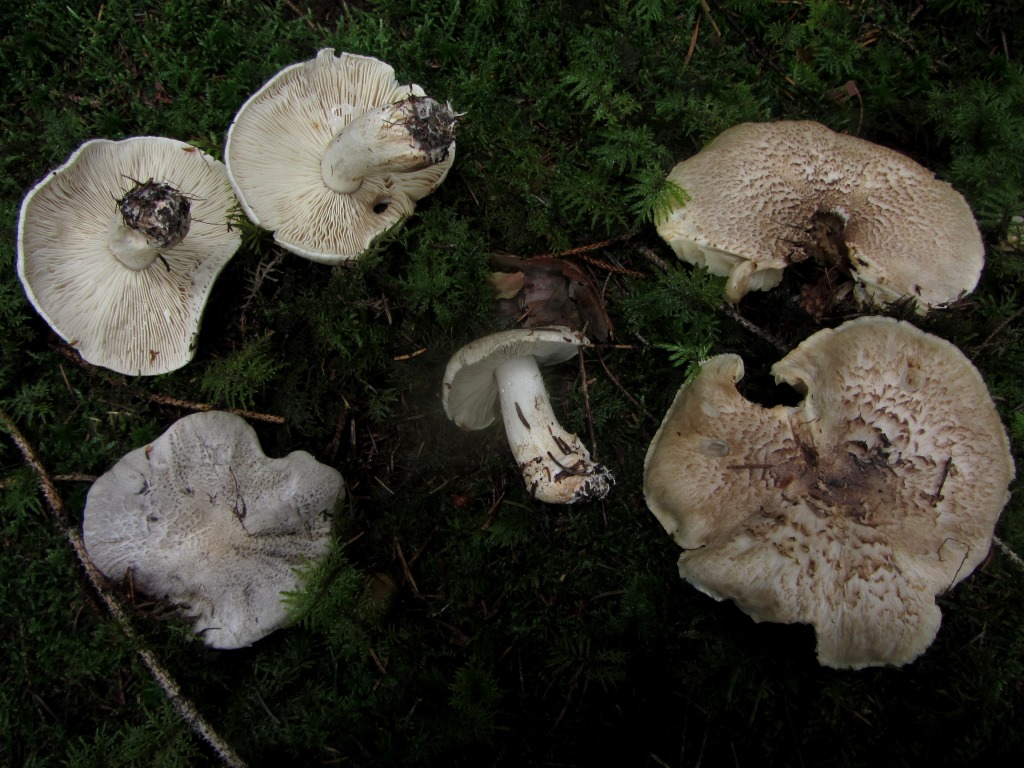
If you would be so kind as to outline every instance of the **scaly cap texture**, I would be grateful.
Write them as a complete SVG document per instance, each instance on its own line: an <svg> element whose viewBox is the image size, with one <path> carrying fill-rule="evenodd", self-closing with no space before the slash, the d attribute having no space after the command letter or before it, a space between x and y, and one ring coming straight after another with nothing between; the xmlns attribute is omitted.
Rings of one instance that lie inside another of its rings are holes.
<svg viewBox="0 0 1024 768"><path fill-rule="evenodd" d="M676 165L668 179L686 191L690 198L684 207L674 209L658 226L658 232L682 260L706 266L712 274L729 276L725 296L735 303L751 290L767 290L778 284L787 265L806 259L808 247L816 247L815 217L833 213L843 223L841 237L848 251L847 268L856 283L857 295L864 301L882 305L910 296L920 312L952 301L976 288L984 262L984 246L972 213L964 198L949 184L936 179L931 171L898 152L808 121L781 121L770 123L744 123L728 129L697 154Z"/></svg>
<svg viewBox="0 0 1024 768"><path fill-rule="evenodd" d="M87 498L83 528L85 545L95 566L110 579L122 579L130 571L135 590L179 606L206 643L217 648L245 647L284 625L288 619L280 594L298 588L297 567L326 553L329 543L332 511L345 494L341 474L300 450L276 460L264 456L255 432L242 418L228 413L212 411L183 417L151 444L131 452L92 485Z"/></svg>
<svg viewBox="0 0 1024 768"><path fill-rule="evenodd" d="M812 623L817 633L820 664L844 668L909 663L929 647L942 619L934 598L968 576L987 555L997 518L1008 500L1014 469L1007 437L986 387L974 366L953 345L903 322L871 316L813 335L772 368L774 375L807 395L799 406L764 408L746 400L734 386L744 373L741 359L734 355L720 355L704 363L696 379L682 387L647 452L644 485L648 506L684 551L679 559L680 576L714 598L733 600L756 621Z"/></svg>

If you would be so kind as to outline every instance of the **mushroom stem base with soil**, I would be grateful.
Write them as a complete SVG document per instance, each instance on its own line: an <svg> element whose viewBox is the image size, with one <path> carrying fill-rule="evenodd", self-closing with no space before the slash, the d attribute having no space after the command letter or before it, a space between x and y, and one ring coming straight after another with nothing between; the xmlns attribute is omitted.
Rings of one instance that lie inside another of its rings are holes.
<svg viewBox="0 0 1024 768"><path fill-rule="evenodd" d="M382 106L358 116L342 130L326 149L321 164L322 179L328 188L340 194L352 194L358 190L366 176L419 171L447 159L453 141L457 117L450 107L428 97L412 96L394 104Z"/></svg>
<svg viewBox="0 0 1024 768"><path fill-rule="evenodd" d="M117 201L117 211L112 217L108 226L108 240L110 248L115 257L123 266L134 271L146 269L158 259L161 249L170 249L182 242L191 228L191 200L172 185L151 180L144 182L135 182L135 186Z"/></svg>
<svg viewBox="0 0 1024 768"><path fill-rule="evenodd" d="M525 482L533 497L543 502L568 504L601 499L607 494L614 481L610 472L603 465L593 462L588 451L576 435L565 431L558 422L553 412L536 359L529 355L505 362L494 371L499 387L499 401L508 440Z"/></svg>

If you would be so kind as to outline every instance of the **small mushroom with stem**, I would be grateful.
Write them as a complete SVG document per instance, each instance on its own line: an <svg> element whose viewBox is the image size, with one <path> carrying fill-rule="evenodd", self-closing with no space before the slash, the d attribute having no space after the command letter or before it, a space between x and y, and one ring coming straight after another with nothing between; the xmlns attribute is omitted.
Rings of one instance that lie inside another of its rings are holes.
<svg viewBox="0 0 1024 768"><path fill-rule="evenodd" d="M412 214L418 202L443 182L454 160L457 117L450 106L426 96L419 86L399 83L391 66L374 58L344 53L335 57L333 49L325 48L311 61L290 65L268 81L240 108L228 132L224 155L229 177L246 215L256 224L274 232L275 240L287 250L319 263L335 264L361 256L377 237Z"/></svg>
<svg viewBox="0 0 1024 768"><path fill-rule="evenodd" d="M554 413L539 367L562 362L576 356L579 349L590 345L585 336L566 327L549 327L506 330L475 340L458 351L448 363L443 384L443 404L445 412L459 427L468 430L482 429L492 424L500 408L509 443L531 496L546 503L570 504L604 498L615 481L608 469L592 460L587 449L576 435L568 432L560 425Z"/></svg>
<svg viewBox="0 0 1024 768"><path fill-rule="evenodd" d="M84 143L64 164L46 176L26 196L20 209L17 270L29 300L54 331L78 350L85 361L128 375L155 375L180 368L193 358L201 318L213 283L240 245L240 233L229 226L229 214L236 204L222 164L189 144L163 137L137 137L116 141L98 139Z"/></svg>

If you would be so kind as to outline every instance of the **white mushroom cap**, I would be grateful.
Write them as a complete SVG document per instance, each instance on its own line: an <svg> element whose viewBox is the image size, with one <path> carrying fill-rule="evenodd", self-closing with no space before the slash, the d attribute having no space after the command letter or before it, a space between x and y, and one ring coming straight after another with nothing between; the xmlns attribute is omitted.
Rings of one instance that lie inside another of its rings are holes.
<svg viewBox="0 0 1024 768"><path fill-rule="evenodd" d="M398 84L392 67L377 59L344 53L335 58L333 49L324 48L314 60L289 66L273 77L240 108L228 132L225 157L231 182L247 216L256 224L274 232L275 240L288 250L317 262L333 264L360 256L380 234L412 215L417 201L432 192L444 180L454 160L455 141L421 142L410 135L410 96L428 117L446 110L454 128L454 114L426 97L420 86ZM334 180L324 158L333 146L337 153L332 162L370 165L370 175L359 176L359 182ZM337 140L343 135L357 145L356 151L343 151Z"/></svg>
<svg viewBox="0 0 1024 768"><path fill-rule="evenodd" d="M78 350L85 361L128 375L155 375L180 368L192 359L200 322L213 282L240 245L240 234L228 227L228 214L236 203L221 163L186 143L162 137L136 137L120 141L94 140L85 143L63 165L48 175L27 194L21 206L18 233L18 272L29 300L54 331ZM173 186L191 201L191 223L183 240L172 247L152 249L148 259L136 264L124 257L124 251L147 250L143 237L123 226L116 202L133 183L152 180Z"/></svg>
<svg viewBox="0 0 1024 768"><path fill-rule="evenodd" d="M921 313L959 298L976 287L984 262L984 244L968 204L956 190L923 167L900 153L809 121L782 121L771 123L745 123L726 130L699 153L675 166L667 178L687 192L691 199L660 222L657 230L682 260L706 266L712 274L728 276L726 299L737 303L748 291L769 289L779 284L785 266L807 258L807 245L815 246L815 217L833 213L843 225L841 236L848 253L848 267L860 300L882 305L911 296Z"/></svg>
<svg viewBox="0 0 1024 768"><path fill-rule="evenodd" d="M581 333L565 327L539 327L526 329L512 329L496 333L474 340L459 350L449 361L444 378L442 396L445 413L461 428L468 431L483 429L494 423L498 413L499 387L494 372L505 362L527 356L533 356L539 365L550 366L576 358L579 348L591 346L589 340Z"/></svg>
<svg viewBox="0 0 1024 768"><path fill-rule="evenodd" d="M215 411L191 415L181 419L149 445L129 453L95 482L88 493L83 524L84 544L95 566L109 579L123 579L129 570L135 588L148 595L180 605L206 643L219 649L247 646L286 624L288 616L280 595L300 587L296 568L327 553L330 536L330 515L345 493L341 474L300 450L276 460L265 457L255 432L240 416Z"/></svg>
<svg viewBox="0 0 1024 768"><path fill-rule="evenodd" d="M609 491L615 479L605 467L592 461L589 452L577 436L563 429L554 414L538 366L559 363L576 356L578 349L591 344L583 334L564 327L538 327L507 330L475 340L458 351L448 363L443 383L443 406L446 414L460 427L467 430L483 429L493 423L500 407L507 437L526 484L534 498L547 503L566 504L602 499Z"/></svg>
<svg viewBox="0 0 1024 768"><path fill-rule="evenodd" d="M742 361L735 355L719 355L704 363L697 377L681 389L646 454L644 488L649 508L684 550L678 561L681 576L712 598L733 600L756 621L811 623L817 631L819 663L846 669L910 662L930 647L942 619L934 598L968 576L986 556L1015 471L1007 436L980 374L963 354L948 342L890 318L865 317L813 335L772 368L774 375L807 395L799 406L764 408L743 399L734 385L743 375Z"/></svg>

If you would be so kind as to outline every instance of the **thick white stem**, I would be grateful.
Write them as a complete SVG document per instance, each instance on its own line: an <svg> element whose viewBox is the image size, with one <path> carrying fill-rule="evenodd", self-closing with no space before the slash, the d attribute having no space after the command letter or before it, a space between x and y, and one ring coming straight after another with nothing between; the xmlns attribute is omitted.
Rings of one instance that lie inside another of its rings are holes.
<svg viewBox="0 0 1024 768"><path fill-rule="evenodd" d="M159 252L157 248L151 244L142 233L125 225L120 212L112 216L108 229L108 239L109 245L116 259L127 268L136 271L146 269L157 259Z"/></svg>
<svg viewBox="0 0 1024 768"><path fill-rule="evenodd" d="M416 118L415 104L409 99L394 104L382 106L358 116L344 128L326 149L321 164L322 178L327 187L338 193L351 194L358 190L366 176L397 172L402 173L420 170L434 164L430 152L421 147L410 132Z"/></svg>
<svg viewBox="0 0 1024 768"><path fill-rule="evenodd" d="M536 359L532 355L504 362L495 372L499 388L499 401L509 443L531 495L544 502L566 504L604 498L614 481L609 471L603 466L592 461L588 451L576 435L565 431L558 422L553 412Z"/></svg>

